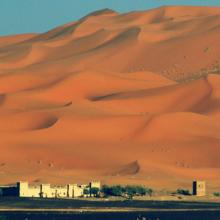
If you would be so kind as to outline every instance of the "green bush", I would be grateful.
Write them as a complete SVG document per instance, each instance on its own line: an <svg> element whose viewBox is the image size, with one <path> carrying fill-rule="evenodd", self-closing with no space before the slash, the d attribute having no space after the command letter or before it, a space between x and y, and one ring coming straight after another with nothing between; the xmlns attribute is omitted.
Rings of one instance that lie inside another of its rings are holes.
<svg viewBox="0 0 220 220"><path fill-rule="evenodd" d="M117 186L113 186L111 190L112 195L115 196L122 196L125 191L123 187L119 185L115 185Z"/></svg>
<svg viewBox="0 0 220 220"><path fill-rule="evenodd" d="M85 188L83 191L84 194L86 195L90 195L89 189Z"/></svg>
<svg viewBox="0 0 220 220"><path fill-rule="evenodd" d="M137 187L135 186L129 186L129 185L125 187L125 190L127 195L131 200L137 193Z"/></svg>
<svg viewBox="0 0 220 220"><path fill-rule="evenodd" d="M144 195L147 195L152 196L153 192L154 191L150 188L146 188L146 194Z"/></svg>
<svg viewBox="0 0 220 220"><path fill-rule="evenodd" d="M99 188L94 187L90 189L90 194L96 196L97 197L98 196L100 191Z"/></svg>
<svg viewBox="0 0 220 220"><path fill-rule="evenodd" d="M184 195L191 195L189 191L190 190L182 189L177 189L177 192L176 190L177 194Z"/></svg>
<svg viewBox="0 0 220 220"><path fill-rule="evenodd" d="M214 192L213 195L217 197L220 197L220 192Z"/></svg>
<svg viewBox="0 0 220 220"><path fill-rule="evenodd" d="M146 195L147 193L147 188L146 188L142 186L136 186L136 194L142 196Z"/></svg>
<svg viewBox="0 0 220 220"><path fill-rule="evenodd" d="M101 192L102 190L102 194L103 193L107 196L122 196L124 192L125 191L123 187L119 185L111 186L104 185L102 188Z"/></svg>
<svg viewBox="0 0 220 220"><path fill-rule="evenodd" d="M149 188L147 188L143 186L128 185L124 187L119 185L111 186L103 185L101 192L106 196L126 196L130 198L132 198L136 195L137 196L142 196L147 195L151 196L153 192L153 190Z"/></svg>
<svg viewBox="0 0 220 220"><path fill-rule="evenodd" d="M103 185L101 189L101 191L104 195L108 196L110 193L110 187L106 185Z"/></svg>

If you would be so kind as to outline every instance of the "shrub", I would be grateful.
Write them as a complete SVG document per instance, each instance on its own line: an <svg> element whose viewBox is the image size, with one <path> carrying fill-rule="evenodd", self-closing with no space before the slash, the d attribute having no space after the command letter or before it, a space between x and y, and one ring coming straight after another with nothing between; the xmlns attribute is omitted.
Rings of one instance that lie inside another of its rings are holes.
<svg viewBox="0 0 220 220"><path fill-rule="evenodd" d="M147 193L147 188L146 188L142 186L136 186L136 194L142 196L146 195Z"/></svg>
<svg viewBox="0 0 220 220"><path fill-rule="evenodd" d="M90 195L89 189L85 188L83 191L84 195Z"/></svg>
<svg viewBox="0 0 220 220"><path fill-rule="evenodd" d="M142 196L147 195L151 196L153 192L154 191L150 188L149 188L142 186L136 185L138 186L127 186L126 185L125 190L128 195L130 194L133 195Z"/></svg>
<svg viewBox="0 0 220 220"><path fill-rule="evenodd" d="M90 194L96 196L97 197L98 196L100 191L99 188L94 187L90 189Z"/></svg>
<svg viewBox="0 0 220 220"><path fill-rule="evenodd" d="M113 196L122 196L125 191L123 187L119 185L115 185L117 186L113 186L111 190L112 197Z"/></svg>
<svg viewBox="0 0 220 220"><path fill-rule="evenodd" d="M125 191L123 187L119 185L111 186L104 185L102 188L101 192L102 190L102 194L103 193L107 196L122 196Z"/></svg>
<svg viewBox="0 0 220 220"><path fill-rule="evenodd" d="M142 196L147 195L151 196L153 192L153 190L149 188L147 188L143 186L128 185L124 187L119 185L111 186L103 185L101 192L106 196L125 196L125 195L129 197L130 198L134 198L132 197L136 195L138 196Z"/></svg>
<svg viewBox="0 0 220 220"><path fill-rule="evenodd" d="M189 190L183 189L177 189L177 192L176 190L177 194L184 195L190 195L190 194Z"/></svg>
<svg viewBox="0 0 220 220"><path fill-rule="evenodd" d="M152 196L153 192L154 191L150 188L146 188L146 195Z"/></svg>
<svg viewBox="0 0 220 220"><path fill-rule="evenodd" d="M220 192L214 192L213 195L217 197L220 197Z"/></svg>
<svg viewBox="0 0 220 220"><path fill-rule="evenodd" d="M111 190L109 186L105 185L103 185L101 191L104 195L109 196L111 194Z"/></svg>
<svg viewBox="0 0 220 220"><path fill-rule="evenodd" d="M127 194L130 199L132 199L137 193L137 187L135 186L129 186L129 185L125 187L126 194Z"/></svg>

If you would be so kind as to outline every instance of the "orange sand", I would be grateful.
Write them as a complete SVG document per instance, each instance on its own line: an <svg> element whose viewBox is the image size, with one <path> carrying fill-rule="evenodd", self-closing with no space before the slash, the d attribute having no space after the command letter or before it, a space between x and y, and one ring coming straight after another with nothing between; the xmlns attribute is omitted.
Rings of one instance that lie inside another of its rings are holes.
<svg viewBox="0 0 220 220"><path fill-rule="evenodd" d="M2 184L20 180L39 181L55 183L82 182L98 178L105 183L139 183L161 188L171 188L189 185L193 179L206 179L213 188L220 184L220 75L220 31L219 27L220 17L220 8L202 7L187 7L163 7L148 11L119 14L110 10L105 10L90 14L76 22L62 26L43 34L0 37L0 144L1 148L0 161L0 177Z"/></svg>

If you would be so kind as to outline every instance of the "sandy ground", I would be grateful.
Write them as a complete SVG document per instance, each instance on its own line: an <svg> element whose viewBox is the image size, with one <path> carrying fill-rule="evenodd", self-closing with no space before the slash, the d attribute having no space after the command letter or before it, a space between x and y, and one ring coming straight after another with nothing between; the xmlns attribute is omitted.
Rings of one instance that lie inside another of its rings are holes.
<svg viewBox="0 0 220 220"><path fill-rule="evenodd" d="M75 22L61 26L46 33L14 36L0 37L0 175L1 183L10 183L20 180L26 180L34 182L49 182L59 184L73 182L85 182L95 179L100 180L104 183L143 184L159 189L189 188L193 179L207 180L209 191L219 191L220 181L220 122L220 45L219 37L220 7L183 7L163 7L148 11L121 14L108 10L100 11L89 15Z"/></svg>

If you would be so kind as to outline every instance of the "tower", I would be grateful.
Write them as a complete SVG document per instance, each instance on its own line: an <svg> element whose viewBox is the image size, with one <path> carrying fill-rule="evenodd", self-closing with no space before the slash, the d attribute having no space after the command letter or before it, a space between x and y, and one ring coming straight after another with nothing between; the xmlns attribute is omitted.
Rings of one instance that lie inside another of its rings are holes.
<svg viewBox="0 0 220 220"><path fill-rule="evenodd" d="M96 188L101 189L101 183L98 181L93 181L89 183L90 188Z"/></svg>
<svg viewBox="0 0 220 220"><path fill-rule="evenodd" d="M193 181L193 187L192 185L193 191L193 195L200 196L205 196L206 194L206 185L205 181Z"/></svg>
<svg viewBox="0 0 220 220"><path fill-rule="evenodd" d="M21 197L28 197L29 195L29 186L28 182L21 181L17 183L18 192L18 196Z"/></svg>

